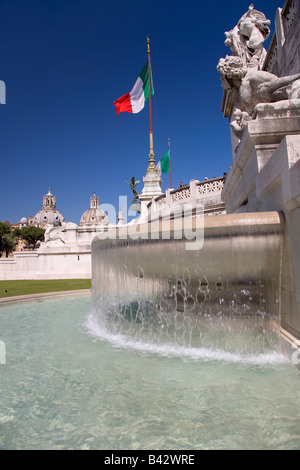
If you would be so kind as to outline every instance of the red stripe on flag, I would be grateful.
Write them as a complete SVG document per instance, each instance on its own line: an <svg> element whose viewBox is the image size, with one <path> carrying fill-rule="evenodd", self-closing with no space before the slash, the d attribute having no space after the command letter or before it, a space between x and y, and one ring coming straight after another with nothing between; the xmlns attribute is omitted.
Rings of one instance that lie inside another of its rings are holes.
<svg viewBox="0 0 300 470"><path fill-rule="evenodd" d="M132 113L132 109L130 97L130 93L127 93L114 102L115 108L116 106L116 111L119 116L120 112L127 112Z"/></svg>

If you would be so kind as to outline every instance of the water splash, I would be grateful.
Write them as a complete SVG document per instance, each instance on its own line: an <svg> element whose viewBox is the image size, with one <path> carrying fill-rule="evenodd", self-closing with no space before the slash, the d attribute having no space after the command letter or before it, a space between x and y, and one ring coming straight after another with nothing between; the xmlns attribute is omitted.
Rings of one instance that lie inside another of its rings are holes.
<svg viewBox="0 0 300 470"><path fill-rule="evenodd" d="M89 335L95 340L104 341L110 344L113 348L132 350L145 354L153 354L170 358L179 358L184 360L207 361L212 361L241 364L250 365L263 365L278 364L286 362L286 358L279 352L271 348L269 344L264 348L264 352L239 352L232 347L234 342L231 337L231 351L227 349L217 347L214 343L215 339L211 330L211 346L207 346L201 345L201 336L198 347L190 344L184 345L177 341L179 335L174 334L173 341L167 341L164 332L159 336L154 337L138 329L135 331L131 324L131 330L121 328L112 330L106 321L100 322L99 318L105 318L98 312L90 312L85 320L84 325ZM191 332L187 337L192 338ZM205 342L209 342L207 337ZM251 346L250 351L254 350Z"/></svg>
<svg viewBox="0 0 300 470"><path fill-rule="evenodd" d="M238 223L230 218L216 218L207 232L203 249L191 252L185 250L185 244L178 239L162 240L134 241L129 239L103 243L102 239L93 243L93 311L85 323L92 337L107 341L115 347L133 349L141 352L158 354L162 356L186 358L201 360L257 364L281 362L278 322L280 318L279 273L281 238L277 227L275 231L261 215L253 220L253 227L249 222L248 218Z"/></svg>

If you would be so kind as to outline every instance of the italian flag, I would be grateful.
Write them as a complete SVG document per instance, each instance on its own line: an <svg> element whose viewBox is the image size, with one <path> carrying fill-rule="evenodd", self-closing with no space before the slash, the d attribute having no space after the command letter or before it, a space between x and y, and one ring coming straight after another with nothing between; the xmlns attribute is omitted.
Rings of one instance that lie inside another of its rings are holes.
<svg viewBox="0 0 300 470"><path fill-rule="evenodd" d="M147 62L141 72L131 92L124 95L114 102L118 116L121 112L138 113L145 107L145 102L149 100L149 81L148 62ZM154 93L152 77L151 73L151 95L155 94Z"/></svg>
<svg viewBox="0 0 300 470"><path fill-rule="evenodd" d="M170 165L169 150L162 158L159 162L156 167L159 175L160 176L169 172L170 172Z"/></svg>

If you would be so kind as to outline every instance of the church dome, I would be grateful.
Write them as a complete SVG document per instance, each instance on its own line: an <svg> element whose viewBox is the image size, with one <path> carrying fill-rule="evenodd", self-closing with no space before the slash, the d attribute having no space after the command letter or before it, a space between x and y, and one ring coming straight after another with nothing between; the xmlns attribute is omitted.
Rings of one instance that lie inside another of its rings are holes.
<svg viewBox="0 0 300 470"><path fill-rule="evenodd" d="M56 201L55 196L51 195L50 187L48 193L44 196L42 209L34 216L33 221L33 225L38 226L44 226L48 224L55 226L60 226L65 220L64 218L56 208Z"/></svg>
<svg viewBox="0 0 300 470"><path fill-rule="evenodd" d="M90 199L90 209L84 212L84 213L81 218L80 222L80 226L87 225L107 225L108 223L108 219L106 215L99 207L99 198L94 194Z"/></svg>
<svg viewBox="0 0 300 470"><path fill-rule="evenodd" d="M35 216L33 220L33 225L40 225L38 226L49 224L56 226L62 225L64 221L64 217L56 210L40 210Z"/></svg>

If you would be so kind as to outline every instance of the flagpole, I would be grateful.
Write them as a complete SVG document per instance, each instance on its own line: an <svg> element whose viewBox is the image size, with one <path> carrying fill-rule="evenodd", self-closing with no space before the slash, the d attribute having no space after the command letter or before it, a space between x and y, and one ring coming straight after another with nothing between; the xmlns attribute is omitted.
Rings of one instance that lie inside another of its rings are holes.
<svg viewBox="0 0 300 470"><path fill-rule="evenodd" d="M168 139L169 156L169 160L170 176L170 189L172 189L172 185L171 172L171 164L170 149L170 136Z"/></svg>
<svg viewBox="0 0 300 470"><path fill-rule="evenodd" d="M148 63L148 67L149 87L149 103L150 131L150 153L152 152L153 154L153 138L152 119L152 112L151 93L151 71L150 52L150 38L148 35L147 40L147 45Z"/></svg>
<svg viewBox="0 0 300 470"><path fill-rule="evenodd" d="M149 161L149 165L147 171L147 173L153 173L157 174L157 169L155 163L154 147L153 142L152 116L152 110L151 93L152 89L151 88L151 77L152 79L151 72L150 50L150 38L148 35L147 40L147 46L148 62L148 66L149 88L149 107L150 129L150 148Z"/></svg>

